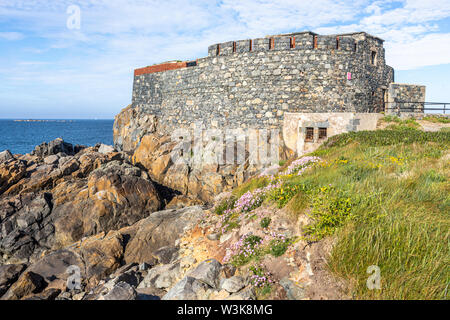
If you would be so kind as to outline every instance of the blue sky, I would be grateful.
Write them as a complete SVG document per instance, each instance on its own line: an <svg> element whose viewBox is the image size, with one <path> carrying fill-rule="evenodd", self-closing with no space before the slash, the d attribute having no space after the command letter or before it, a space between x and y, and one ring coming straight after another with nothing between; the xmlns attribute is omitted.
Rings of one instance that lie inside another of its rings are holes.
<svg viewBox="0 0 450 320"><path fill-rule="evenodd" d="M450 102L450 0L406 0L402 1L382 0L378 1L308 0L247 0L152 1L138 0L45 0L0 0L0 118L111 118L131 102L132 79L135 68L169 60L193 59L206 56L208 45L224 41L260 37L272 34L309 30L324 34L359 31L365 31L385 39L387 63L396 69L396 82L427 84L427 101ZM67 28L67 21L73 13L67 10L73 4L80 8L80 29Z"/></svg>

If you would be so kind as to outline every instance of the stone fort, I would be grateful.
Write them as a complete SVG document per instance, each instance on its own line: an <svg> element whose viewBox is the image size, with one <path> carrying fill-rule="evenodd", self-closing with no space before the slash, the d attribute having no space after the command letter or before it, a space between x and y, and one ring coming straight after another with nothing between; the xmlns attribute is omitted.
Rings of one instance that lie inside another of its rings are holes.
<svg viewBox="0 0 450 320"><path fill-rule="evenodd" d="M173 61L134 70L132 105L156 116L166 129L189 126L200 121L208 128L282 128L296 135L290 143L297 145L299 139L308 140L307 134L316 144L319 140L319 131L330 127L333 117L343 118L346 124L336 122L334 134L328 131L328 136L342 132L369 128L358 128L360 114L377 114L394 110L397 103L409 102L415 111L425 99L425 86L394 84L394 69L386 64L383 40L364 32L334 35L321 35L311 32L298 32L215 44L208 47L208 56L194 61ZM307 118L308 113L317 120ZM298 123L300 117L304 123Z"/></svg>

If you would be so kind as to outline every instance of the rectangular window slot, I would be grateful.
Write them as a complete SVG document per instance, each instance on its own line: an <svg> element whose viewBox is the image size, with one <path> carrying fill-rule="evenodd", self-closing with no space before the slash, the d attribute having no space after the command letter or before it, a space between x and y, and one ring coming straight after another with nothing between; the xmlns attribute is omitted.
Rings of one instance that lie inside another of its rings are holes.
<svg viewBox="0 0 450 320"><path fill-rule="evenodd" d="M313 142L314 140L314 128L310 127L307 127L306 130L305 138L305 142Z"/></svg>
<svg viewBox="0 0 450 320"><path fill-rule="evenodd" d="M249 51L251 52L253 49L252 44L252 40L249 40Z"/></svg>
<svg viewBox="0 0 450 320"><path fill-rule="evenodd" d="M291 37L290 40L290 46L291 50L293 48L295 48L295 37Z"/></svg>
<svg viewBox="0 0 450 320"><path fill-rule="evenodd" d="M236 42L233 42L233 53L237 52L236 51Z"/></svg>
<svg viewBox="0 0 450 320"><path fill-rule="evenodd" d="M269 45L269 50L273 50L274 46L274 39L272 38L270 38Z"/></svg>
<svg viewBox="0 0 450 320"><path fill-rule="evenodd" d="M216 55L220 55L220 45L217 45L216 51Z"/></svg>
<svg viewBox="0 0 450 320"><path fill-rule="evenodd" d="M340 39L338 36L336 39L336 49L339 50L340 48Z"/></svg>
<svg viewBox="0 0 450 320"><path fill-rule="evenodd" d="M319 128L319 140L324 139L328 138L327 137L327 128Z"/></svg>
<svg viewBox="0 0 450 320"><path fill-rule="evenodd" d="M313 47L315 49L319 48L318 47L318 36L314 36L314 39L313 42L314 40Z"/></svg>
<svg viewBox="0 0 450 320"><path fill-rule="evenodd" d="M376 51L372 51L371 56L371 63L372 65L376 65L377 59L377 53Z"/></svg>

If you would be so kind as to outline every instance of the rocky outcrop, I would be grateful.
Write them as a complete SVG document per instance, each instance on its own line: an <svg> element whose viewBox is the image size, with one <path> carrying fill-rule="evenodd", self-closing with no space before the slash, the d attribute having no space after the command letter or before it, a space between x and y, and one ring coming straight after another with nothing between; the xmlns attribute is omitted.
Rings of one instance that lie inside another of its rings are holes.
<svg viewBox="0 0 450 320"><path fill-rule="evenodd" d="M9 150L5 150L5 151L0 152L0 163L2 163L12 159L14 159L14 157Z"/></svg>
<svg viewBox="0 0 450 320"><path fill-rule="evenodd" d="M180 150L188 145L171 140L172 129L165 127L164 123L158 122L158 118L144 109L129 106L115 117L114 132L115 149L131 153L133 163L146 169L151 179L184 195L202 200L206 202L212 202L214 196L224 191L228 191L241 184L250 177L264 169L264 165L249 165L250 152L245 150L244 161L237 164L223 164L213 159L221 154L215 152L222 143L220 140L202 141L201 145L204 152L200 154L193 151L190 157L176 157ZM281 158L285 159L293 155L282 145L280 149ZM235 148L235 141L224 139L228 148ZM195 140L192 145L196 145L199 141Z"/></svg>
<svg viewBox="0 0 450 320"><path fill-rule="evenodd" d="M129 226L146 217L152 212L159 210L162 206L161 198L158 191L146 172L132 165L125 154L115 152L104 154L98 152L97 148L79 148L58 140L38 146L33 153L0 163L0 262L26 263L37 258L46 251L64 247L85 237Z"/></svg>

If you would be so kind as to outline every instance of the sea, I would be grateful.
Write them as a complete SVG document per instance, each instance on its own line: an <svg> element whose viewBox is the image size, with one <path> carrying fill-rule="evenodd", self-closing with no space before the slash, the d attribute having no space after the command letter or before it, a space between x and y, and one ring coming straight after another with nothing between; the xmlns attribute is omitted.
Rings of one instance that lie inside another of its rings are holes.
<svg viewBox="0 0 450 320"><path fill-rule="evenodd" d="M24 154L33 151L36 145L53 140L57 138L61 138L66 142L76 145L76 144L89 146L93 146L98 143L113 145L113 126L114 120L17 120L12 120L0 119L0 152L7 149L14 154Z"/></svg>

